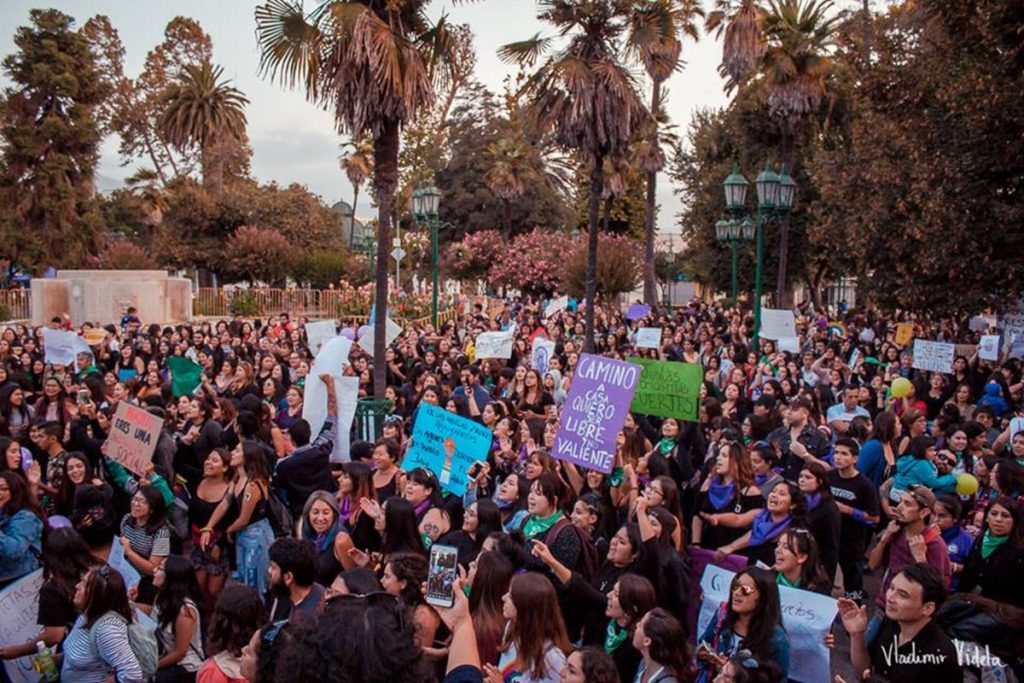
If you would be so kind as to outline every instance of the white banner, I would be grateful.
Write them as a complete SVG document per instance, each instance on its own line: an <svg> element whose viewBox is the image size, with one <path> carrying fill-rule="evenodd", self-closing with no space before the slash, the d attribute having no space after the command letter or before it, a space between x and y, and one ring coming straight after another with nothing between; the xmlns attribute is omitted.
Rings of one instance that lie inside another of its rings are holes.
<svg viewBox="0 0 1024 683"><path fill-rule="evenodd" d="M372 357L374 353L373 349L375 334L373 324L369 328L357 342ZM393 341L402 333L402 328L388 317L386 320L386 339L385 347L390 346Z"/></svg>
<svg viewBox="0 0 1024 683"><path fill-rule="evenodd" d="M546 307L543 314L544 318L548 318L567 308L568 304L568 296L567 295L551 300Z"/></svg>
<svg viewBox="0 0 1024 683"><path fill-rule="evenodd" d="M478 335L475 342L476 356L477 360L493 358L494 359L509 359L512 353L514 328L504 332L485 332Z"/></svg>
<svg viewBox="0 0 1024 683"><path fill-rule="evenodd" d="M783 338L788 338L797 337L794 314L791 310L771 309L761 309L761 321L760 338L775 340Z"/></svg>
<svg viewBox="0 0 1024 683"><path fill-rule="evenodd" d="M338 406L337 432L334 441L334 448L331 458L332 462L344 462L349 460L349 436L358 398L358 377L350 376L342 376L342 369L347 360L352 341L339 336L328 341L314 361L304 388L303 417L310 425L311 439L315 439L320 432L327 417L327 388L319 376L326 373L333 377Z"/></svg>
<svg viewBox="0 0 1024 683"><path fill-rule="evenodd" d="M978 350L979 359L993 361L998 361L1000 345L1000 339L999 335L984 335L981 338Z"/></svg>
<svg viewBox="0 0 1024 683"><path fill-rule="evenodd" d="M776 340L778 351L782 352L799 353L799 337L781 337Z"/></svg>
<svg viewBox="0 0 1024 683"><path fill-rule="evenodd" d="M322 347L330 340L338 335L335 321L331 320L326 320L307 323L305 326L309 348L314 358L318 355Z"/></svg>
<svg viewBox="0 0 1024 683"><path fill-rule="evenodd" d="M38 608L38 596L43 583L42 570L38 569L0 591L0 613L3 617L0 621L0 644L5 645L21 644L38 635L42 628L37 624ZM37 683L39 676L33 668L34 655L4 662L7 675L13 683Z"/></svg>
<svg viewBox="0 0 1024 683"><path fill-rule="evenodd" d="M114 536L107 563L112 568L118 571L123 577L126 587L130 589L137 587L141 580L141 574L129 561L126 557L120 536Z"/></svg>
<svg viewBox="0 0 1024 683"><path fill-rule="evenodd" d="M913 367L917 369L947 373L952 373L952 365L955 353L955 346L949 343L929 341L921 339L915 339L913 349Z"/></svg>
<svg viewBox="0 0 1024 683"><path fill-rule="evenodd" d="M47 364L74 365L76 358L77 340L78 336L75 332L45 328L43 334L44 359Z"/></svg>
<svg viewBox="0 0 1024 683"><path fill-rule="evenodd" d="M555 353L556 343L538 336L533 340L531 360L533 369L537 370L542 376L547 373L550 359Z"/></svg>
<svg viewBox="0 0 1024 683"><path fill-rule="evenodd" d="M636 346L640 348L657 349L661 347L662 328L638 328L636 336Z"/></svg>
<svg viewBox="0 0 1024 683"><path fill-rule="evenodd" d="M837 612L836 600L828 596L809 591L779 586L779 592L782 621L790 646L790 666L788 680L803 683L819 683L831 680L830 669L830 649L824 643L825 636L829 633ZM697 634L699 638L714 618L719 606L730 598L730 586L735 573L708 563L701 581L703 600L698 617Z"/></svg>

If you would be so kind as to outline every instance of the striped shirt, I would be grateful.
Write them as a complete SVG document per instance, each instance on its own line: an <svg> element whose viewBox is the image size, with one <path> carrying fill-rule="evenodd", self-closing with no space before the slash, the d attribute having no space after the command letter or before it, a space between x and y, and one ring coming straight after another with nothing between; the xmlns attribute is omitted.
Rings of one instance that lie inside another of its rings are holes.
<svg viewBox="0 0 1024 683"><path fill-rule="evenodd" d="M126 514L122 520L120 528L121 536L128 539L132 550L139 555L147 559L153 556L162 557L170 555L170 533L166 523L152 533L148 532L145 528L136 525L130 514Z"/></svg>
<svg viewBox="0 0 1024 683"><path fill-rule="evenodd" d="M131 648L125 621L114 613L108 613L97 620L90 629L85 629L85 616L79 616L63 645L63 661L60 679L65 683L103 683L113 672L117 683L142 683L143 677L139 662Z"/></svg>

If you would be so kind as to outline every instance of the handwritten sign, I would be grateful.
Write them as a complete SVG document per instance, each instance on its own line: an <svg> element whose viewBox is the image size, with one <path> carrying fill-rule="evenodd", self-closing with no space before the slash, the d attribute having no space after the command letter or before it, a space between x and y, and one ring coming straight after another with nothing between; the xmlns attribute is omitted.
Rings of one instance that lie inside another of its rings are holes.
<svg viewBox="0 0 1024 683"><path fill-rule="evenodd" d="M532 349L531 362L533 368L543 375L547 373L550 359L555 353L556 343L538 336L534 338Z"/></svg>
<svg viewBox="0 0 1024 683"><path fill-rule="evenodd" d="M897 325L895 337L895 343L899 346L904 347L910 344L913 339L914 328L912 323L904 322Z"/></svg>
<svg viewBox="0 0 1024 683"><path fill-rule="evenodd" d="M551 300L544 309L544 318L549 318L566 309L568 305L568 296L567 295Z"/></svg>
<svg viewBox="0 0 1024 683"><path fill-rule="evenodd" d="M790 646L790 659L789 680L804 683L818 683L831 680L830 669L830 650L823 642L838 612L836 600L829 596L779 585L779 593L782 621ZM704 597L698 618L697 633L702 634L714 618L719 606L730 598L730 585L736 573L708 563L701 581Z"/></svg>
<svg viewBox="0 0 1024 683"><path fill-rule="evenodd" d="M123 577L126 587L130 589L138 586L141 580L141 573L127 560L120 536L114 536L107 562L110 567L118 571Z"/></svg>
<svg viewBox="0 0 1024 683"><path fill-rule="evenodd" d="M637 364L644 368L630 408L634 413L664 417L671 417L688 421L697 421L699 413L698 401L701 384L703 380L703 368L698 364L635 358L628 358L629 362Z"/></svg>
<svg viewBox="0 0 1024 683"><path fill-rule="evenodd" d="M76 360L77 340L78 336L75 332L45 328L43 335L44 360L46 364L66 365L73 365Z"/></svg>
<svg viewBox="0 0 1024 683"><path fill-rule="evenodd" d="M476 356L477 360L490 358L499 359L510 359L512 352L514 329L503 332L485 332L478 335L475 342Z"/></svg>
<svg viewBox="0 0 1024 683"><path fill-rule="evenodd" d="M402 333L402 327L387 317L386 324L385 347L390 346L394 340ZM374 352L373 350L375 334L373 324L369 328L357 342L369 355L373 356Z"/></svg>
<svg viewBox="0 0 1024 683"><path fill-rule="evenodd" d="M622 427L631 402L641 378L642 368L638 363L620 361L583 353L579 358L573 381L567 397L554 447L554 456L589 469L594 469L607 473L611 471L614 461L616 436Z"/></svg>
<svg viewBox="0 0 1024 683"><path fill-rule="evenodd" d="M955 348L953 344L942 342L935 342L915 338L913 350L913 367L918 369L946 373L952 373L952 364L955 353Z"/></svg>
<svg viewBox="0 0 1024 683"><path fill-rule="evenodd" d="M460 497L465 493L468 483L467 473L471 465L479 461L486 461L492 442L493 436L490 430L478 423L425 403L420 403L413 430L412 444L403 461L403 470L408 471L417 467L423 467L435 473L442 488Z"/></svg>
<svg viewBox="0 0 1024 683"><path fill-rule="evenodd" d="M762 309L761 314L761 327L759 335L761 338L775 340L783 338L797 337L794 314L791 310L779 309Z"/></svg>
<svg viewBox="0 0 1024 683"><path fill-rule="evenodd" d="M985 335L981 337L978 352L980 360L998 361L1000 344L999 343L1000 339L999 335Z"/></svg>
<svg viewBox="0 0 1024 683"><path fill-rule="evenodd" d="M662 328L639 328L636 337L636 345L638 348L657 349L661 346Z"/></svg>
<svg viewBox="0 0 1024 683"><path fill-rule="evenodd" d="M121 401L118 405L111 424L111 428L105 446L104 454L117 461L130 471L139 475L144 475L152 461L152 457L162 428L162 419L140 408Z"/></svg>
<svg viewBox="0 0 1024 683"><path fill-rule="evenodd" d="M334 337L338 336L337 329L333 320L326 320L307 323L305 327L309 349L315 358L319 353L323 346Z"/></svg>
<svg viewBox="0 0 1024 683"><path fill-rule="evenodd" d="M725 569L735 572L741 571L746 567L748 562L745 556L738 554L725 555L719 562L714 562L714 551L691 545L688 549L690 555L689 586L699 585L708 565L713 564ZM697 598L689 601L687 612L687 622L691 643L695 644L701 633L696 630L697 619L701 604Z"/></svg>
<svg viewBox="0 0 1024 683"><path fill-rule="evenodd" d="M38 635L41 627L37 624L39 592L44 582L41 568L18 580L0 592L0 614L4 615L0 622L0 643L7 645L21 644ZM33 669L34 653L33 655L3 662L7 675L13 683L37 683L40 675Z"/></svg>
<svg viewBox="0 0 1024 683"><path fill-rule="evenodd" d="M798 337L781 337L776 340L778 349L779 352L799 353L800 344Z"/></svg>

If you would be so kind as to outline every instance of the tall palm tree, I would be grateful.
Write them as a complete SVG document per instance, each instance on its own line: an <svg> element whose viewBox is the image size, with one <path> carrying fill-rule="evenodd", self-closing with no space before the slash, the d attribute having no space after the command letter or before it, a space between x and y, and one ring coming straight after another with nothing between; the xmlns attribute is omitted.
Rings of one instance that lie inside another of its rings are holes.
<svg viewBox="0 0 1024 683"><path fill-rule="evenodd" d="M310 100L332 111L338 126L355 137L372 136L374 152L374 186L378 203L378 231L375 282L375 301L381 314L375 317L374 356L380 361L385 352L388 257L394 199L399 177L398 160L401 127L434 99L435 87L450 78L452 40L445 17L432 24L425 12L430 0L326 0L305 14L301 0L268 0L255 10L262 73L272 79L279 79L287 87L302 87ZM386 363L376 362L374 366L375 397L384 398Z"/></svg>
<svg viewBox="0 0 1024 683"><path fill-rule="evenodd" d="M246 124L245 106L250 102L242 92L221 79L223 69L207 61L197 65L185 65L176 81L168 90L164 97L165 108L160 123L161 132L172 146L182 150L195 146L200 150L204 184L217 195L221 192L226 155L216 150L219 145L244 141Z"/></svg>
<svg viewBox="0 0 1024 683"><path fill-rule="evenodd" d="M605 159L622 156L633 138L650 117L637 91L636 80L624 64L621 42L627 31L627 19L634 3L629 0L539 0L539 18L555 28L564 45L555 51L555 39L537 35L527 40L506 45L499 50L499 56L522 66L532 66L538 58L546 55L545 61L527 79L524 90L529 99L530 120L541 130L550 130L557 144L577 153L590 172L590 190L588 212L588 253L586 282L585 351L592 352L594 348L594 311L596 299L596 275L600 204L603 192Z"/></svg>
<svg viewBox="0 0 1024 683"><path fill-rule="evenodd" d="M717 39L723 39L723 56L719 71L728 81L727 90L731 89L751 73L760 62L767 48L763 25L767 12L761 0L716 0L715 9L708 14L705 27L709 33L714 32Z"/></svg>
<svg viewBox="0 0 1024 683"><path fill-rule="evenodd" d="M511 237L512 230L511 219L511 203L522 197L528 185L536 179L536 169L530 157L530 151L525 141L517 137L502 137L487 146L487 156L490 163L484 179L489 190L501 201L503 210L503 237L508 241Z"/></svg>
<svg viewBox="0 0 1024 683"><path fill-rule="evenodd" d="M353 141L344 144L343 148L351 147L352 151L342 156L340 162L341 167L354 189L354 197L350 219L350 228L349 250L353 249L355 214L361 187L364 182L373 174L373 143L364 139L357 141Z"/></svg>
<svg viewBox="0 0 1024 683"><path fill-rule="evenodd" d="M125 183L131 195L137 199L142 216L142 223L148 228L145 238L146 247L151 247L154 239L154 232L162 221L164 214L169 207L166 189L159 183L160 177L156 170L145 168L140 168L131 176L125 178Z"/></svg>
<svg viewBox="0 0 1024 683"><path fill-rule="evenodd" d="M650 111L653 115L643 152L636 160L646 175L644 261L644 281L643 294L645 303L652 306L656 304L656 281L654 263L657 173L664 167L665 157L659 143L659 125L662 115L663 83L681 67L682 42L687 37L698 40L699 31L696 20L704 14L697 0L640 0L630 19L630 46L641 62L652 83Z"/></svg>

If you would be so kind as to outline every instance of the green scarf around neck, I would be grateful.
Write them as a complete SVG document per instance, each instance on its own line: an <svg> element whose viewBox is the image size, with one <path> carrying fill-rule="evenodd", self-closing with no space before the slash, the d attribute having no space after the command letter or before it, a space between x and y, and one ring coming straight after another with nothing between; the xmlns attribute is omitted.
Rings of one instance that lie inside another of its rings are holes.
<svg viewBox="0 0 1024 683"><path fill-rule="evenodd" d="M619 627L615 619L611 619L608 624L606 631L606 635L604 645L605 652L610 655L626 640L629 634L628 629Z"/></svg>
<svg viewBox="0 0 1024 683"><path fill-rule="evenodd" d="M523 532L526 538L533 538L541 533L545 533L558 522L562 515L561 510L556 510L553 514L545 518L538 518L532 515L528 519L523 528Z"/></svg>
<svg viewBox="0 0 1024 683"><path fill-rule="evenodd" d="M995 537L990 530L986 530L982 539L981 554L983 559L988 559L998 548L1009 540L1009 536Z"/></svg>

